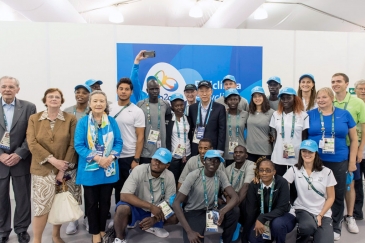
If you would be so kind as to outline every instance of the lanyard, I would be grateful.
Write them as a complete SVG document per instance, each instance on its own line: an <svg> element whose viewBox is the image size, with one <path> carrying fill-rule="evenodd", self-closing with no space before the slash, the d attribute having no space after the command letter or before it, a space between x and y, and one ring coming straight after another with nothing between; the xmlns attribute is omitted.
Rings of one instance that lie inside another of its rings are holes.
<svg viewBox="0 0 365 243"><path fill-rule="evenodd" d="M234 189L238 184L239 186L239 183L242 177L243 173L243 171L240 171L240 173L236 182L234 186L233 185L234 168L235 167L232 167L232 171L231 176L230 183L233 187Z"/></svg>
<svg viewBox="0 0 365 243"><path fill-rule="evenodd" d="M4 121L6 129L6 131L10 132L8 125L8 124L4 110L4 109L2 106L3 111Z"/></svg>
<svg viewBox="0 0 365 243"><path fill-rule="evenodd" d="M284 113L282 113L281 126L281 131L282 139L286 138L285 137L284 121L284 117L283 119ZM292 124L291 135L291 139L293 139L294 135L295 123L295 119L296 117L293 111Z"/></svg>
<svg viewBox="0 0 365 243"><path fill-rule="evenodd" d="M212 109L212 105L213 101L210 101L210 105L208 107L208 111L207 111L208 113L206 117L205 121L203 125L204 127L207 126L210 115ZM199 126L200 124L200 116L202 104L202 102L199 102L198 111L197 119L196 122L196 126Z"/></svg>
<svg viewBox="0 0 365 243"><path fill-rule="evenodd" d="M184 144L186 144L186 125L185 118L183 115L182 119L183 117L183 129L184 131L183 130L184 134ZM180 134L178 122L176 117L175 115L175 120L177 131L178 137L180 141Z"/></svg>
<svg viewBox="0 0 365 243"><path fill-rule="evenodd" d="M114 117L114 119L118 117L121 112L128 107L131 103L130 101L129 103L120 110ZM149 109L148 110L149 112Z"/></svg>
<svg viewBox="0 0 365 243"><path fill-rule="evenodd" d="M147 105L146 103L147 111L147 116L149 124L151 127L152 128L151 120L150 109L149 104L149 100L147 97ZM158 125L157 130L160 130L161 110L160 100L158 98Z"/></svg>
<svg viewBox="0 0 365 243"><path fill-rule="evenodd" d="M238 140L239 134L239 120L240 116L239 116L240 114L238 110L237 109L236 120L236 140ZM230 142L232 138L232 133L231 118L231 113L230 115L228 110L228 120L229 134Z"/></svg>
<svg viewBox="0 0 365 243"><path fill-rule="evenodd" d="M197 167L197 168L201 168L199 166L200 158L200 154L198 154Z"/></svg>
<svg viewBox="0 0 365 243"><path fill-rule="evenodd" d="M347 103L346 101L344 108L342 109L346 110L349 102L350 102L351 96L351 94Z"/></svg>
<svg viewBox="0 0 365 243"><path fill-rule="evenodd" d="M326 137L325 136L325 129L323 117L321 110L319 113L320 113L321 127L322 134L322 138ZM335 134L334 123L334 118L335 108L333 108L332 119L332 128L331 135L332 133L332 137L333 139Z"/></svg>
<svg viewBox="0 0 365 243"><path fill-rule="evenodd" d="M165 194L164 182L164 178L160 178L161 194L161 200L164 200ZM154 204L154 196L152 183L152 179L149 179L150 189L152 204Z"/></svg>
<svg viewBox="0 0 365 243"><path fill-rule="evenodd" d="M87 106L83 112L83 116L82 114L81 118L86 115L86 112L88 108ZM77 113L76 108L76 107L75 105L73 109L73 113L76 117L76 111Z"/></svg>
<svg viewBox="0 0 365 243"><path fill-rule="evenodd" d="M202 178L204 190L204 196L205 204L207 211L209 208L209 204L207 192L206 183L206 179L204 171L204 168L202 171ZM218 207L218 179L216 173L214 176L215 187L214 196L214 209L217 209Z"/></svg>
<svg viewBox="0 0 365 243"><path fill-rule="evenodd" d="M326 199L324 194L320 192L317 190L309 179L309 178L305 176L303 172L301 172L303 176L306 180L309 185L317 194Z"/></svg>
<svg viewBox="0 0 365 243"><path fill-rule="evenodd" d="M269 203L268 208L268 212L270 212L272 207L272 201L274 189L275 184L275 180L273 180L272 185L270 191ZM264 198L263 183L261 183L261 209L260 207L261 211L261 214L264 214Z"/></svg>

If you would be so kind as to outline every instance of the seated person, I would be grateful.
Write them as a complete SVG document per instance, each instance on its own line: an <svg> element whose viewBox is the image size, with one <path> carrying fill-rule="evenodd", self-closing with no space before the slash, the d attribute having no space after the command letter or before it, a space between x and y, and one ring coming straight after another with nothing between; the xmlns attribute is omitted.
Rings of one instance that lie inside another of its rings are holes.
<svg viewBox="0 0 365 243"><path fill-rule="evenodd" d="M318 154L318 147L316 142L312 140L303 140L300 146L300 154L298 163L289 169L283 177L290 183L295 182L295 186L298 193L298 197L294 202L293 211L295 210L296 219L298 223L297 243L307 243L311 235L313 235L313 243L333 243L334 238L331 215L332 216L331 207L335 198L335 194L334 187L337 183L333 174L332 170L324 166Z"/></svg>
<svg viewBox="0 0 365 243"><path fill-rule="evenodd" d="M288 213L290 208L289 199L290 201L288 182L280 176L276 175L275 167L272 161L265 159L256 163L256 172L258 172L259 178L259 183L251 182L247 194L245 204L246 206L244 226L244 230L242 234L242 243L247 243L248 241L252 243L265 242L271 242L274 240L278 243L285 243L286 234L292 231L295 226L295 218L292 214Z"/></svg>
<svg viewBox="0 0 365 243"><path fill-rule="evenodd" d="M204 160L204 168L199 168L188 174L177 195L173 204L173 208L177 217L183 228L183 237L184 243L195 242L201 242L207 225L207 218L216 221L217 211L219 212L219 217L216 225L223 228L222 238L224 243L230 243L232 239L237 223L239 216L239 209L235 206L238 201L238 197L234 190L230 184L226 175L223 171L218 170L219 165L225 161L218 150L209 150L205 153ZM231 199L226 205L222 205L218 207L218 194L220 190L225 190ZM186 204L183 211L180 205L183 201Z"/></svg>
<svg viewBox="0 0 365 243"><path fill-rule="evenodd" d="M163 224L177 224L176 216L174 214L166 220L164 214L158 204L164 201L169 202L171 196L175 195L176 191L176 187L173 174L167 169L172 158L171 152L165 148L160 148L154 153L150 164L143 164L134 168L123 186L121 193L121 200L116 206L116 213L114 217L114 226L116 233L116 238L114 243L126 243L125 232L127 225L134 229L138 220L140 221L139 226L144 231L154 234L159 237L164 238L170 234L163 228Z"/></svg>
<svg viewBox="0 0 365 243"><path fill-rule="evenodd" d="M250 182L252 181L255 175L255 167L256 167L255 163L249 160L245 160L248 158L246 147L239 145L234 148L233 156L234 162L226 168L226 174L232 186L235 191L239 196L239 200L238 205L245 199ZM230 199L228 195L224 191L224 195L228 202L229 198Z"/></svg>
<svg viewBox="0 0 365 243"><path fill-rule="evenodd" d="M198 150L199 154L192 157L188 160L179 178L178 183L178 190L189 173L199 168L203 168L204 166L204 156L207 151L213 149L211 141L207 138L204 138L199 141L198 148ZM218 170L225 171L225 168L223 162L221 165L220 163Z"/></svg>

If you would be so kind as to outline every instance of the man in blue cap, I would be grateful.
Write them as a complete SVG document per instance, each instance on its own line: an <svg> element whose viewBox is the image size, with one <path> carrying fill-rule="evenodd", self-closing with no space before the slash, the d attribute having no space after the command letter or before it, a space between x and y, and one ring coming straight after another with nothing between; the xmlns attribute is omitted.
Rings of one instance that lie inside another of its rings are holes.
<svg viewBox="0 0 365 243"><path fill-rule="evenodd" d="M90 79L86 81L85 84L86 85L90 87L92 91L99 90L101 90L100 84L101 85L104 83L100 80Z"/></svg>
<svg viewBox="0 0 365 243"><path fill-rule="evenodd" d="M227 75L222 79L223 85L225 90L232 89L237 89L237 85L235 77L232 75ZM239 102L238 109L246 111L248 111L249 108L247 100L243 97L241 97L240 104ZM214 101L221 104L225 106L226 109L228 109L228 105L224 103L224 96L222 96L217 99Z"/></svg>
<svg viewBox="0 0 365 243"><path fill-rule="evenodd" d="M270 105L270 106L273 110L277 110L278 108L279 100L278 95L281 88L282 87L280 78L276 76L273 76L269 78L267 82L270 95L267 97L269 101Z"/></svg>
<svg viewBox="0 0 365 243"><path fill-rule="evenodd" d="M116 213L114 217L114 225L116 236L114 243L127 243L125 229L136 227L137 221L141 221L138 226L143 230L162 238L168 237L169 233L163 228L163 224L177 224L176 216L174 215L167 218L166 211L162 209L161 203L164 204L163 208L169 207L167 203L176 191L175 181L172 173L167 169L172 159L172 155L170 151L165 148L159 148L152 157L151 163L140 165L134 168L125 183L121 192L121 201L116 204Z"/></svg>
<svg viewBox="0 0 365 243"><path fill-rule="evenodd" d="M230 243L232 239L240 214L239 209L235 206L238 202L238 197L236 193L229 182L225 172L218 170L219 165L224 162L219 150L210 150L205 153L204 159L205 161L203 169L197 169L193 171L188 175L180 188L173 205L176 215L183 228L183 235L184 243L193 242L199 242L204 236L205 231L216 230L218 225L223 228L222 238L224 243ZM227 204L218 206L218 192L224 190L231 199ZM219 212L218 222L214 225L208 227L207 220L211 218ZM180 205L183 202L187 202L183 211Z"/></svg>

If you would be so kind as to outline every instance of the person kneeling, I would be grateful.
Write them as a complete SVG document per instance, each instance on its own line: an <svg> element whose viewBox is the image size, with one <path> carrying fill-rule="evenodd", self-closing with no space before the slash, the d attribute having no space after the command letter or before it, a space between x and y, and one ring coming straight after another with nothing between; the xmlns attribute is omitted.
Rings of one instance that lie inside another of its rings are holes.
<svg viewBox="0 0 365 243"><path fill-rule="evenodd" d="M116 234L116 238L113 243L126 243L126 237L125 228L135 228L137 221L140 221L139 226L142 230L153 234L161 238L168 237L169 233L163 228L163 224L177 224L177 220L170 207L167 203L176 192L176 188L174 175L167 169L172 158L171 152L164 148L159 148L152 157L151 164L143 164L134 168L123 186L121 193L121 200L116 206L116 213L114 217L114 227Z"/></svg>
<svg viewBox="0 0 365 243"><path fill-rule="evenodd" d="M188 175L181 186L173 204L173 208L177 217L183 228L183 237L184 243L194 243L203 242L205 229L207 231L217 232L220 225L223 229L222 239L224 243L230 243L232 239L237 223L239 216L239 208L234 206L238 203L238 196L230 184L225 172L218 170L219 165L224 161L218 150L209 150L205 153L204 160L204 168L200 168L193 171ZM228 195L231 199L226 205L221 205L218 209L218 196L219 190L225 190ZM183 211L180 204L187 201Z"/></svg>

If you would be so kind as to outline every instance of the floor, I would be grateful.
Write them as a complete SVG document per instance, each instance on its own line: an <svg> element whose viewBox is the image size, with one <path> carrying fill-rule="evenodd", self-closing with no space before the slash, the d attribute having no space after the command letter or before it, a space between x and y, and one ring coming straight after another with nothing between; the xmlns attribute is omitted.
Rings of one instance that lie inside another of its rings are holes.
<svg viewBox="0 0 365 243"><path fill-rule="evenodd" d="M165 228L170 234L168 238L162 239L155 236L151 234L144 232L137 227L129 231L127 237L128 243L142 243L146 242L151 243L183 243L182 238L182 229L180 225L166 226ZM79 220L80 224L78 233L74 235L65 235L66 224L61 229L61 236L66 243L87 243L91 242L91 235L89 235L82 223L82 220ZM341 240L337 243L363 243L365 238L365 220L357 221L357 223L360 230L360 234L352 234L347 231L345 225L343 225ZM52 225L47 224L43 237L43 243L52 243ZM219 242L219 235L214 234L212 235L207 235L205 238L205 243L214 243ZM13 231L10 236L8 243L18 243L16 235ZM29 228L28 233L32 236L32 224ZM114 208L114 197L112 197L112 208ZM15 203L12 199L12 210L14 209ZM112 217L115 211L111 210ZM364 211L365 213L365 206Z"/></svg>

